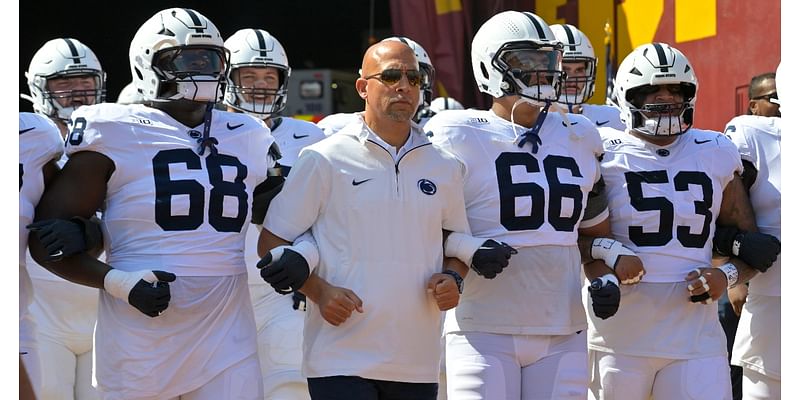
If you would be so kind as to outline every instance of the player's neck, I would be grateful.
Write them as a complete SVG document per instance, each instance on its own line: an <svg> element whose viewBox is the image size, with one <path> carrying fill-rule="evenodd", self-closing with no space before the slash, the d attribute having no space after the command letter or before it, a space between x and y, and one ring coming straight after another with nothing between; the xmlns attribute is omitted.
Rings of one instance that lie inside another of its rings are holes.
<svg viewBox="0 0 800 400"><path fill-rule="evenodd" d="M168 114L174 119L189 128L194 128L202 124L204 120L207 103L183 100L176 100L178 101L162 102L156 102L148 103L148 106L158 109Z"/></svg>
<svg viewBox="0 0 800 400"><path fill-rule="evenodd" d="M495 99L491 109L497 116L508 121L512 121L512 108L513 110L513 123L529 128L533 126L540 112L541 107L524 102L520 102L514 107L517 97L513 97L511 98L507 98Z"/></svg>
<svg viewBox="0 0 800 400"><path fill-rule="evenodd" d="M58 118L51 118L51 120L55 123L58 128L60 132L61 137L66 140L66 136L68 135L69 131L69 130L65 122Z"/></svg>

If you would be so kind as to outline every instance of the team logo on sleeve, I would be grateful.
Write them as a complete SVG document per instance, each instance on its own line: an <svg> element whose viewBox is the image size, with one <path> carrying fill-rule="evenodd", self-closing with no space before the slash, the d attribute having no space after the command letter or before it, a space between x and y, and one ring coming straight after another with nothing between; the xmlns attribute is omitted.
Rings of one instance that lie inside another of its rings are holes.
<svg viewBox="0 0 800 400"><path fill-rule="evenodd" d="M427 195L433 195L436 193L437 189L435 184L431 181L427 179L420 179L418 182L418 187L421 191L423 193Z"/></svg>

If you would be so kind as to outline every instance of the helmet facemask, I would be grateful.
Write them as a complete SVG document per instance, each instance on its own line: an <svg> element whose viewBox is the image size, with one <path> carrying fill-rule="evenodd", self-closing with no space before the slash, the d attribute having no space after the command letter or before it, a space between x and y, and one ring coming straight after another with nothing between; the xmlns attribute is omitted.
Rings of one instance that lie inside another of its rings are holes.
<svg viewBox="0 0 800 400"><path fill-rule="evenodd" d="M544 102L550 102L558 99L561 89L562 82L561 59L561 46L542 46L526 41L504 43L492 59L492 66L503 73L502 89L509 95L519 95L525 101L534 104L540 105Z"/></svg>
<svg viewBox="0 0 800 400"><path fill-rule="evenodd" d="M225 104L237 110L257 118L262 119L271 118L281 112L285 108L288 90L288 72L285 66L277 65L267 65L260 63L254 63L252 64L243 64L237 65L231 69L228 78L228 84ZM245 67L264 68L275 68L278 73L278 88L260 88L252 86L242 86L240 77L241 69Z"/></svg>
<svg viewBox="0 0 800 400"><path fill-rule="evenodd" d="M596 60L589 58L572 58L564 60L562 63L574 63L583 62L586 67L584 76L569 76L564 72L565 77L558 102L569 106L579 105L587 102L594 92L594 88L596 79ZM570 90L577 86L577 91Z"/></svg>
<svg viewBox="0 0 800 400"><path fill-rule="evenodd" d="M36 76L33 83L41 94L43 103L47 104L49 109L48 116L59 119L65 123L69 121L73 112L78 108L84 105L91 105L105 102L105 91L102 72L92 69L76 69L68 71L63 71L47 76ZM72 89L70 84L64 83L63 85L52 81L60 79L72 79L82 77L90 79L93 83L89 89Z"/></svg>
<svg viewBox="0 0 800 400"><path fill-rule="evenodd" d="M203 45L190 46L192 45L162 49L153 54L152 69L159 81L157 96L158 100L177 100L182 99L201 102L216 102L220 100L225 88L229 54L227 50L222 47Z"/></svg>
<svg viewBox="0 0 800 400"><path fill-rule="evenodd" d="M633 130L644 135L655 136L669 136L680 135L688 131L693 123L693 115L694 107L691 101L695 95L696 89L693 85L686 83L680 83L679 88L684 100L679 103L644 103L646 96L659 90L659 85L648 85L632 89L628 91L626 100L634 106L630 108L633 119Z"/></svg>

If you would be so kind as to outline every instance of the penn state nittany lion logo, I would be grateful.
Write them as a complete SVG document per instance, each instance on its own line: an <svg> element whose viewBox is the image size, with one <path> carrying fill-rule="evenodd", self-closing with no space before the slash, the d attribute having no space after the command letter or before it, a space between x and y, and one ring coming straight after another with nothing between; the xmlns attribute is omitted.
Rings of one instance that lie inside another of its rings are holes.
<svg viewBox="0 0 800 400"><path fill-rule="evenodd" d="M426 194L427 195L433 195L435 194L437 189L435 184L431 181L427 179L420 179L418 182L418 186L422 193Z"/></svg>

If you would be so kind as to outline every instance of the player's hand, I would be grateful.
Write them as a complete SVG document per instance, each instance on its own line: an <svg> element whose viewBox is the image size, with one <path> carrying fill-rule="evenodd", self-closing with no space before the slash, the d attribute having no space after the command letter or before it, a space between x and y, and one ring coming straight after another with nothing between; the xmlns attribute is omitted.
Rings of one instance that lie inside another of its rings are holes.
<svg viewBox="0 0 800 400"><path fill-rule="evenodd" d="M622 284L635 284L640 282L641 278L645 275L646 271L644 269L643 264L640 258L634 255L620 255L615 270L615 274Z"/></svg>
<svg viewBox="0 0 800 400"><path fill-rule="evenodd" d="M690 294L690 301L695 303L710 304L719 299L727 288L727 278L724 272L716 268L706 267L704 268L697 268L689 273L685 278L688 283L687 288Z"/></svg>
<svg viewBox="0 0 800 400"><path fill-rule="evenodd" d="M728 296L729 300L734 312L738 316L740 316L748 294L748 286L744 284L740 284L728 289Z"/></svg>
<svg viewBox="0 0 800 400"><path fill-rule="evenodd" d="M593 279L588 289L592 300L592 308L596 317L604 320L614 315L618 310L621 297L620 289L616 281L616 277L612 274L608 274L601 277Z"/></svg>
<svg viewBox="0 0 800 400"><path fill-rule="evenodd" d="M484 244L473 254L471 268L476 271L479 275L489 279L495 278L497 274L501 273L503 269L507 267L510 259L512 255L517 254L517 250L504 243L499 243L491 239L484 241Z"/></svg>
<svg viewBox="0 0 800 400"><path fill-rule="evenodd" d="M296 291L301 288L310 275L310 268L308 263L304 257L290 246L279 246L269 251L257 264L257 268L259 268L261 277L274 288L277 293L282 294L288 294Z"/></svg>
<svg viewBox="0 0 800 400"><path fill-rule="evenodd" d="M718 226L713 239L714 249L717 253L727 256L733 256L737 257L752 267L763 273L776 261L781 249L781 241L774 236L765 233L741 231L735 227Z"/></svg>
<svg viewBox="0 0 800 400"><path fill-rule="evenodd" d="M141 312L151 317L158 316L167 309L171 297L169 283L175 281L176 275L163 271L144 270L128 272L115 269L111 269L104 278L104 288L111 295L127 302Z"/></svg>
<svg viewBox="0 0 800 400"><path fill-rule="evenodd" d="M454 277L447 274L436 273L432 275L427 284L427 293L431 294L436 301L437 305L441 311L445 311L457 306L460 298L459 290Z"/></svg>
<svg viewBox="0 0 800 400"><path fill-rule="evenodd" d="M345 288L328 285L320 290L318 304L321 315L327 322L335 326L339 326L349 318L354 310L363 313L363 301L352 291Z"/></svg>
<svg viewBox="0 0 800 400"><path fill-rule="evenodd" d="M45 248L49 256L49 261L58 261L64 257L68 257L80 253L84 252L99 245L102 240L102 234L99 225L89 220L78 217L74 217L68 220L66 219L48 219L29 224L26 228L35 233L41 243Z"/></svg>

